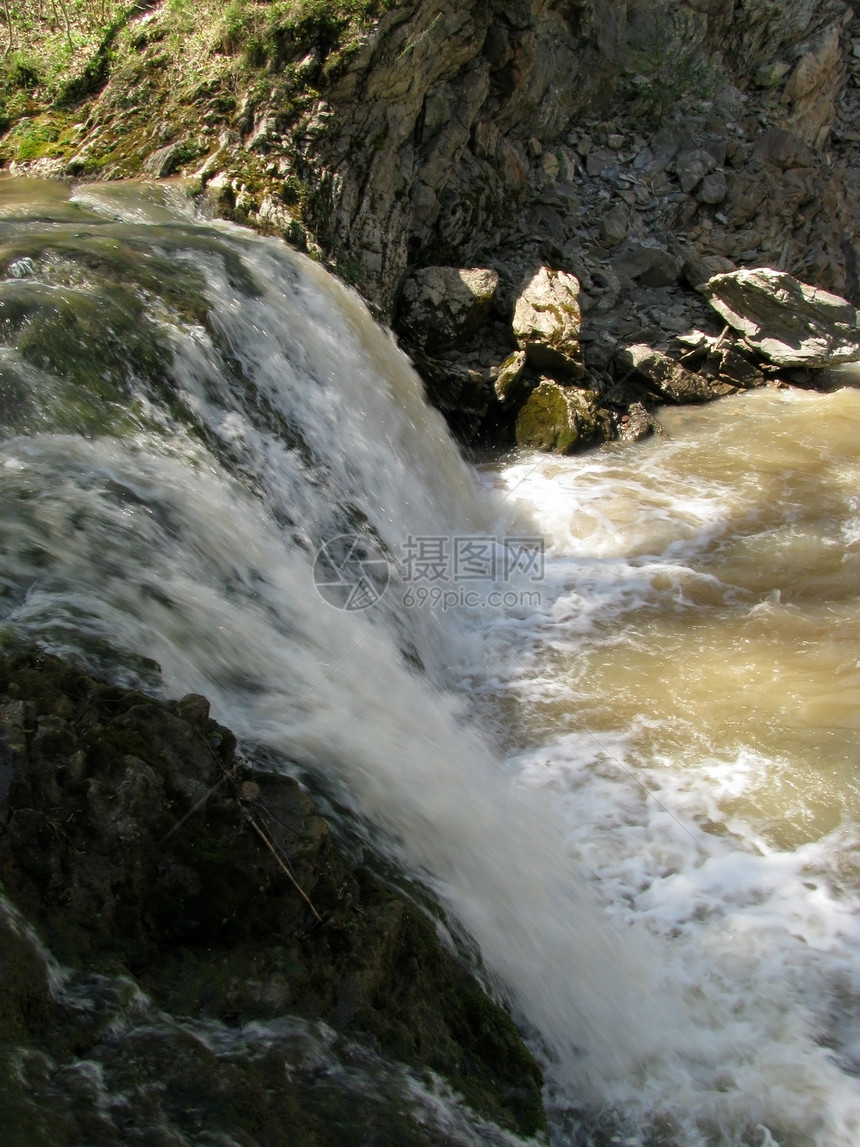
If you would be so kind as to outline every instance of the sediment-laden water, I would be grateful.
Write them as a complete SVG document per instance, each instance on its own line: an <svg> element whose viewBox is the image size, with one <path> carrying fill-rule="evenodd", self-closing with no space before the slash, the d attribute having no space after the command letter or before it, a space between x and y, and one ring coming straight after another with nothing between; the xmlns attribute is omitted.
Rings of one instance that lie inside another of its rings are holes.
<svg viewBox="0 0 860 1147"><path fill-rule="evenodd" d="M36 642L116 678L170 695L202 691L251 754L262 747L351 814L386 852L432 886L480 951L545 1063L557 1144L585 1143L590 1127L621 1142L848 1147L860 1138L857 799L860 651L859 390L848 383L826 394L773 390L664 415L666 437L566 460L525 454L477 472L463 463L408 365L353 294L284 246L193 217L178 192L0 182L0 643Z"/></svg>

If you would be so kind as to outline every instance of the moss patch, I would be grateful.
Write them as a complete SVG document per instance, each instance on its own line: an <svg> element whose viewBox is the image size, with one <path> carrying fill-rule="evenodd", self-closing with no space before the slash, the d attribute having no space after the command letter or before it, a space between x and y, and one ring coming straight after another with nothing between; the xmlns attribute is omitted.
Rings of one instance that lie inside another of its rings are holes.
<svg viewBox="0 0 860 1147"><path fill-rule="evenodd" d="M579 429L561 387L554 383L543 381L530 395L520 410L516 422L516 440L519 445L533 447L541 450L567 454L575 452L579 443Z"/></svg>

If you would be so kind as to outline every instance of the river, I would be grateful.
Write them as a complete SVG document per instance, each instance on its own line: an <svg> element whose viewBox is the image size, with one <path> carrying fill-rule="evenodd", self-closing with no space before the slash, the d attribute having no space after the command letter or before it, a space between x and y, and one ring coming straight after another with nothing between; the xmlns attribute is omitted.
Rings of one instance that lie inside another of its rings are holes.
<svg viewBox="0 0 860 1147"><path fill-rule="evenodd" d="M178 189L60 185L8 179L0 183L0 543L0 645L36 642L117 680L169 696L201 691L251 755L262 749L355 819L376 845L430 886L474 941L544 1064L555 1145L588 1143L591 1132L628 1144L848 1147L860 1140L860 1001L857 782L860 681L860 394L849 373L825 393L771 388L706 406L662 411L664 434L637 446L611 446L570 460L522 452L475 468L463 461L407 362L353 293L284 245L198 218Z"/></svg>

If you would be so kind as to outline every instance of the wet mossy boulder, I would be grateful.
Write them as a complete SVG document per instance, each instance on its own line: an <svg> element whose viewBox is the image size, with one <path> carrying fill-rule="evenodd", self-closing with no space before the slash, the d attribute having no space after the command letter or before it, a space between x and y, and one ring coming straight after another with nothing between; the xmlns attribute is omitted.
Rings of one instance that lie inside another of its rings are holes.
<svg viewBox="0 0 860 1147"><path fill-rule="evenodd" d="M544 1131L540 1071L505 1010L485 993L465 964L440 943L441 918L424 894L409 898L341 851L307 793L290 777L259 769L237 756L233 735L210 718L206 700L194 695L169 703L101 682L53 657L27 651L0 659L0 970L5 970L0 998L0 1090L20 1117L10 1144L123 1143L124 1119L165 1127L203 1143L217 1130L244 1144L413 1144L430 1147L450 1141L420 1097L450 1087L460 1117L531 1136Z"/></svg>
<svg viewBox="0 0 860 1147"><path fill-rule="evenodd" d="M517 415L515 434L517 444L560 454L571 454L608 437L606 422L600 409L596 395L584 389L561 385L545 377L530 394Z"/></svg>

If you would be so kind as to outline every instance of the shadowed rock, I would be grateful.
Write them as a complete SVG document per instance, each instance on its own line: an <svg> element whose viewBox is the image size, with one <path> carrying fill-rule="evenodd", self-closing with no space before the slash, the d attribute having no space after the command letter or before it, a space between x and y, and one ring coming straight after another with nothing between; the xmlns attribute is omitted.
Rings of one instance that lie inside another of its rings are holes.
<svg viewBox="0 0 860 1147"><path fill-rule="evenodd" d="M499 281L497 271L477 268L465 269L438 266L423 268L413 273L404 283L399 302L399 324L412 342L431 354L461 346L486 320L492 307Z"/></svg>
<svg viewBox="0 0 860 1147"><path fill-rule="evenodd" d="M360 862L345 856L307 794L289 776L254 769L235 754L235 738L210 718L207 700L196 695L168 703L103 683L51 656L23 653L0 660L0 938L0 1093L5 1146L121 1145L132 1125L140 1142L238 1142L265 1147L317 1147L321 1144L439 1147L451 1139L404 1105L398 1065L446 1078L474 1111L522 1135L543 1129L540 1070L520 1040L512 1021L440 942L434 907L399 893ZM372 1066L381 1090L351 1088L342 1057ZM24 1079L18 1064L35 1064Z"/></svg>

